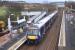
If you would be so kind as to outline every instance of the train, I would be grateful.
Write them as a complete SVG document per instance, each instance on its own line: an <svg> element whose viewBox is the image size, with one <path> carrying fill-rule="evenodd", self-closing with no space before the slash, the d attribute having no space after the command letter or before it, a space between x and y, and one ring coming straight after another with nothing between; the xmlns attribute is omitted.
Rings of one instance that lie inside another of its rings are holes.
<svg viewBox="0 0 75 50"><path fill-rule="evenodd" d="M54 12L48 15L42 19L37 22L33 24L28 27L27 26L26 33L27 36L26 37L27 39L26 44L37 44L43 39L46 34L47 30L51 27L52 27L52 25L57 17L56 16L58 15L55 15L59 12L56 10Z"/></svg>

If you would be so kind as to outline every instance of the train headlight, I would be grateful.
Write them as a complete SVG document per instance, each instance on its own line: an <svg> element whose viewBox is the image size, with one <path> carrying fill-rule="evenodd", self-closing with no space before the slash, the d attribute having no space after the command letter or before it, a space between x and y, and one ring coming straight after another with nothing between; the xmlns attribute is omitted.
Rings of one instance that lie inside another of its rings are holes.
<svg viewBox="0 0 75 50"><path fill-rule="evenodd" d="M38 39L38 36L27 36L28 39Z"/></svg>

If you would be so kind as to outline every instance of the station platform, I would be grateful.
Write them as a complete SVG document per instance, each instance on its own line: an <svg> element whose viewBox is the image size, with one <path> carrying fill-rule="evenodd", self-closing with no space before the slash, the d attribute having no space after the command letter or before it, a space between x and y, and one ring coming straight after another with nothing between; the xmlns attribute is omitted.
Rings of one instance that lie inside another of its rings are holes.
<svg viewBox="0 0 75 50"><path fill-rule="evenodd" d="M23 33L22 34L14 38L13 38L5 43L5 44L0 47L0 50L17 50L26 40L26 35L27 34Z"/></svg>
<svg viewBox="0 0 75 50"><path fill-rule="evenodd" d="M66 46L66 39L65 34L66 36L65 31L65 14L63 10L63 15L61 25L59 38L58 49L59 50L64 50L64 49Z"/></svg>

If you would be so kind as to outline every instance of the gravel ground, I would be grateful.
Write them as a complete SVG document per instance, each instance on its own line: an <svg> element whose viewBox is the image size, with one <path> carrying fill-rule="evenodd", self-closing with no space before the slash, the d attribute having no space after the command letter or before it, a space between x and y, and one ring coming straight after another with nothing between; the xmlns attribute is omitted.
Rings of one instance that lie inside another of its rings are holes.
<svg viewBox="0 0 75 50"><path fill-rule="evenodd" d="M11 35L7 34L5 35L0 37L0 47L6 43L10 40L9 36Z"/></svg>

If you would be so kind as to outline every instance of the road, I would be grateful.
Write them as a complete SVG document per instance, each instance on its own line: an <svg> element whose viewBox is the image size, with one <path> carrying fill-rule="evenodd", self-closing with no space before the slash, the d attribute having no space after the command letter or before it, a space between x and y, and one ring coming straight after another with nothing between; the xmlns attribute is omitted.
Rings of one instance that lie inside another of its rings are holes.
<svg viewBox="0 0 75 50"><path fill-rule="evenodd" d="M61 19L62 19L62 16L61 15L62 14L61 11L59 12L58 17L56 15L57 18L56 21L54 23L51 28L47 31L47 34L45 40L43 40L43 42L37 45L32 45L32 46L26 45L24 44L18 50L56 50L57 49L58 39L59 38L59 30L60 30ZM60 14L61 13L61 14Z"/></svg>

